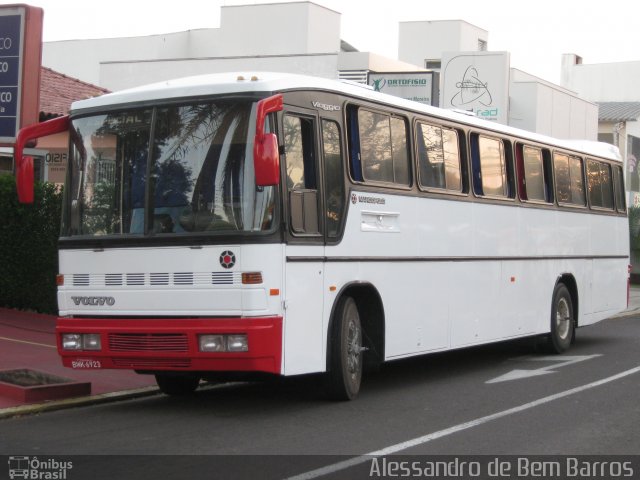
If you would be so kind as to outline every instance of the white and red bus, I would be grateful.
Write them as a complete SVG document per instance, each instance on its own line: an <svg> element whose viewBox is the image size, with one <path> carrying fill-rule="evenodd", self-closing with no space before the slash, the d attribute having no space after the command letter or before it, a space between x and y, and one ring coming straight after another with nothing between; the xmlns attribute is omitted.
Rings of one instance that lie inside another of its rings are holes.
<svg viewBox="0 0 640 480"><path fill-rule="evenodd" d="M629 244L622 165L616 148L603 144L562 141L381 94L355 85L302 76L263 73L256 76L224 74L175 80L75 102L70 115L22 130L16 148L19 195L27 202L32 194L29 161L20 151L29 139L68 130L70 148L59 256L57 343L64 365L79 369L130 369L155 376L162 392L177 394L195 391L201 379L216 379L221 372L262 372L286 376L325 372L326 388L335 398L352 399L359 393L363 367L406 357L529 336L545 337L552 352L564 352L574 340L576 328L599 322L627 307Z"/></svg>

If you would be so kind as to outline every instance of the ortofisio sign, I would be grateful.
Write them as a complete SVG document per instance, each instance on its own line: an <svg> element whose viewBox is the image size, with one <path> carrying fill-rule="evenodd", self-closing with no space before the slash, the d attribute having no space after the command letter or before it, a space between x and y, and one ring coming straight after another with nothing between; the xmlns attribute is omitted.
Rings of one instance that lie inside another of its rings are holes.
<svg viewBox="0 0 640 480"><path fill-rule="evenodd" d="M374 90L421 103L431 105L438 106L439 102L438 91L438 74L435 72L392 72L378 73L370 72L368 76L368 84L374 88Z"/></svg>

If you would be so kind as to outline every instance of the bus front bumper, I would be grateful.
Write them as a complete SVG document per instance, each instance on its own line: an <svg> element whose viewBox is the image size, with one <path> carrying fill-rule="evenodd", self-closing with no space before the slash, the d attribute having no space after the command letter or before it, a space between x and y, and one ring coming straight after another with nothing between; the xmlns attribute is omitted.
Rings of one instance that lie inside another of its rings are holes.
<svg viewBox="0 0 640 480"><path fill-rule="evenodd" d="M76 369L128 369L142 371L196 371L263 372L280 374L282 362L282 317L238 318L139 319L79 318L58 317L56 328L57 347L64 366ZM219 351L202 351L202 349L219 349Z"/></svg>

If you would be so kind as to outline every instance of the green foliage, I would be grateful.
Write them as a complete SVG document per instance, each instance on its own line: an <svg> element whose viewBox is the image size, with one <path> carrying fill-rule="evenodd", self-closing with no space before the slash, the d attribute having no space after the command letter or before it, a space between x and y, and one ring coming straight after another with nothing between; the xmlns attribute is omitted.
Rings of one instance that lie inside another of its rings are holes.
<svg viewBox="0 0 640 480"><path fill-rule="evenodd" d="M636 207L632 207L628 209L629 226L630 238L630 250L640 250L640 208Z"/></svg>
<svg viewBox="0 0 640 480"><path fill-rule="evenodd" d="M44 313L56 313L57 307L55 278L58 272L57 241L59 235L62 198L62 192L52 184L36 182L34 203L30 205L18 203L14 177L10 175L0 175L0 306L38 311Z"/></svg>

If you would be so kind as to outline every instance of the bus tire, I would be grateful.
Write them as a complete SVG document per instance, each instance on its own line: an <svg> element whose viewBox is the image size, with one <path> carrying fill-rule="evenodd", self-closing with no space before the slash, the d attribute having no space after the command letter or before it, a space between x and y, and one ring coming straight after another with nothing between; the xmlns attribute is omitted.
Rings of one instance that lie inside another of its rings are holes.
<svg viewBox="0 0 640 480"><path fill-rule="evenodd" d="M197 389L201 379L197 376L188 374L159 374L161 373L155 375L156 382L161 392L168 395L177 396L183 396L191 394Z"/></svg>
<svg viewBox="0 0 640 480"><path fill-rule="evenodd" d="M358 394L361 382L363 367L362 340L362 330L359 313L355 300L349 296L344 296L338 302L335 312L334 324L331 334L329 369L326 375L325 382L325 389L329 398L336 400L354 400Z"/></svg>
<svg viewBox="0 0 640 480"><path fill-rule="evenodd" d="M569 349L573 341L575 333L575 324L574 311L572 299L568 289L564 284L560 283L554 288L550 324L550 332L547 337L547 347L550 352L558 354L562 353Z"/></svg>

